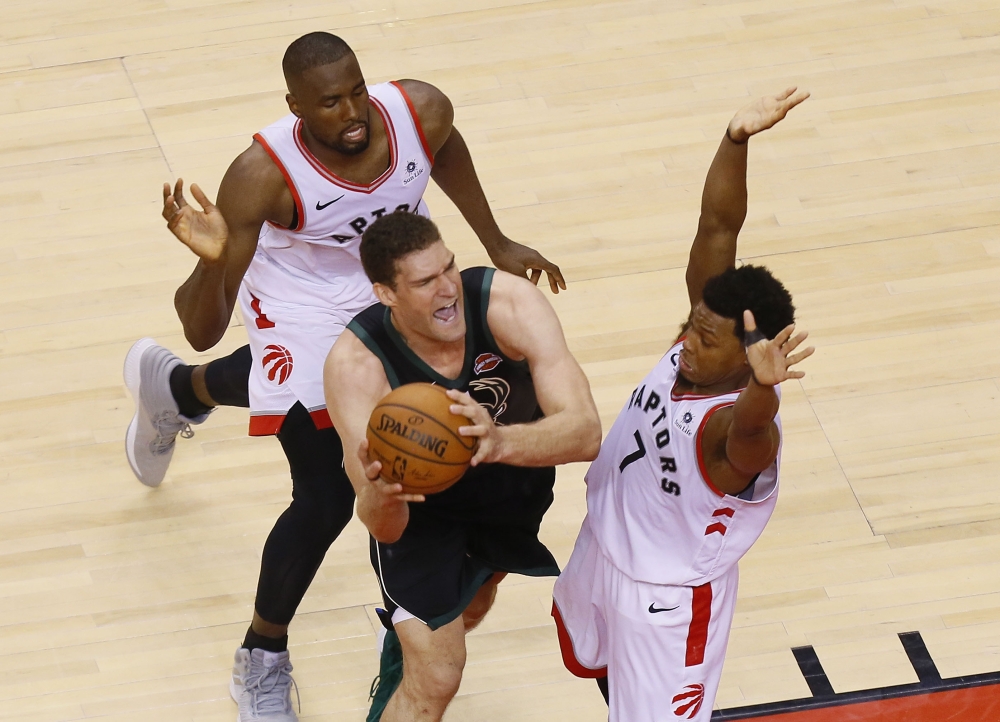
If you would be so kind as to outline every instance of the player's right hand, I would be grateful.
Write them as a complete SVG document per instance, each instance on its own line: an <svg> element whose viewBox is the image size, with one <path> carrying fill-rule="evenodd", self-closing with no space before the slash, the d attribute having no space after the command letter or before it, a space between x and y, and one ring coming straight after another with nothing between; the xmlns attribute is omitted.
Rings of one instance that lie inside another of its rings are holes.
<svg viewBox="0 0 1000 722"><path fill-rule="evenodd" d="M164 183L163 190L164 205L162 213L170 231L205 263L214 264L224 259L228 234L228 227L222 214L195 183L190 188L195 199L202 207L204 211L199 211L187 203L183 193L183 179L178 179L172 191L169 183Z"/></svg>
<svg viewBox="0 0 1000 722"><path fill-rule="evenodd" d="M382 468L382 463L369 457L369 443L367 439L362 439L358 449L358 457L361 462L365 475L369 482L367 489L370 494L375 495L368 500L378 507L392 506L401 502L425 502L425 496L420 494L412 494L404 493L401 484L384 480L380 475Z"/></svg>

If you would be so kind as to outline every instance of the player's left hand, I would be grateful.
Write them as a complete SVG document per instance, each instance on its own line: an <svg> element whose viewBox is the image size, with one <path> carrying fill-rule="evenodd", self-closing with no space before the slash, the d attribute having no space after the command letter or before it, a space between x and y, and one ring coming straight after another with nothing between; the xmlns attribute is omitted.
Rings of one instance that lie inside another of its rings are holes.
<svg viewBox="0 0 1000 722"><path fill-rule="evenodd" d="M460 392L456 390L446 390L448 396L454 403L449 407L452 413L464 416L472 422L469 426L459 427L458 431L462 436L477 437L477 445L476 450L471 460L471 466L476 466L481 463L492 463L499 459L502 446L502 436L500 431L485 408L478 403L466 392Z"/></svg>
<svg viewBox="0 0 1000 722"><path fill-rule="evenodd" d="M504 236L501 244L490 253L490 258L497 268L515 275L528 278L533 284L538 285L542 272L546 273L550 289L555 295L566 288L566 283L558 266L544 258L541 254L529 247L518 243Z"/></svg>
<svg viewBox="0 0 1000 722"><path fill-rule="evenodd" d="M789 379L798 379L804 377L804 372L791 369L792 366L800 362L814 353L814 347L808 347L798 353L792 353L807 337L809 333L805 332L793 335L796 325L792 324L786 327L772 340L762 339L746 348L746 355L752 370L754 379L758 384L773 386ZM751 333L757 330L755 319L751 311L744 310L744 324L746 332Z"/></svg>
<svg viewBox="0 0 1000 722"><path fill-rule="evenodd" d="M757 99L741 109L734 117L729 124L728 131L730 138L737 143L744 143L749 137L772 127L783 119L789 111L810 97L810 92L791 86L781 93L771 96L766 96Z"/></svg>

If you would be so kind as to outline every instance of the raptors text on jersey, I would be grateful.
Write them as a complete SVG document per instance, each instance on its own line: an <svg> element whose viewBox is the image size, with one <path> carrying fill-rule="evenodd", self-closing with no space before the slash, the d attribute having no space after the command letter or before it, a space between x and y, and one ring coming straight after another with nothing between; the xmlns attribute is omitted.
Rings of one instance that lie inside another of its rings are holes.
<svg viewBox="0 0 1000 722"><path fill-rule="evenodd" d="M702 456L701 435L709 417L720 409L733 405L740 391L716 396L682 395L675 390L681 344L677 342L638 386L617 418L587 476L588 521L608 559L633 580L659 584L697 586L717 578L737 563L763 531L776 502L780 449L776 463L759 475L750 489L739 498L718 492L709 481Z"/></svg>

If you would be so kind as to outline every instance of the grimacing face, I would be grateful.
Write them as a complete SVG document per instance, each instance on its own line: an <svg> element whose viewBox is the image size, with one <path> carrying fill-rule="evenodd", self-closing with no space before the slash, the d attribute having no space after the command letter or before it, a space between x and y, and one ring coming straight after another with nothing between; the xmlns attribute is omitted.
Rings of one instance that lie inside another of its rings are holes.
<svg viewBox="0 0 1000 722"><path fill-rule="evenodd" d="M422 250L413 252L396 261L395 289L375 283L375 291L381 302L391 308L395 325L405 335L414 334L437 342L452 343L464 339L466 332L463 290L460 273L453 253L439 240Z"/></svg>
<svg viewBox="0 0 1000 722"><path fill-rule="evenodd" d="M678 359L679 370L682 378L694 385L703 387L734 380L746 372L748 367L744 347L734 332L735 320L720 316L709 309L700 301L692 310L691 318Z"/></svg>
<svg viewBox="0 0 1000 722"><path fill-rule="evenodd" d="M364 78L355 55L350 53L336 62L310 68L289 84L289 92L286 98L291 112L302 119L308 133L319 142L329 148L344 155L356 155L366 151L370 142L370 120L371 108Z"/></svg>

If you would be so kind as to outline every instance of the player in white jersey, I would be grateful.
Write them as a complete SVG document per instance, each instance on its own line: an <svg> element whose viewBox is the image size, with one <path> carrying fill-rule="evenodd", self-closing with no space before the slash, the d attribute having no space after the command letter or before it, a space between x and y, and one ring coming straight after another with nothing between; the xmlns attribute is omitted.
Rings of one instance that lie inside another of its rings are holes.
<svg viewBox="0 0 1000 722"><path fill-rule="evenodd" d="M809 95L791 88L778 96L764 98L742 109L731 121L706 178L700 223L686 272L691 311L678 340L629 397L586 476L588 511L569 563L555 585L553 610L565 665L577 676L596 678L609 705L609 722L661 722L668 719L709 720L720 678L736 599L738 562L763 531L776 502L781 446L778 383L804 375L790 368L813 352L812 347L793 354L807 334L794 334L794 308L789 294L765 267L747 265L735 268L737 237L746 215L747 140L772 126Z"/></svg>
<svg viewBox="0 0 1000 722"><path fill-rule="evenodd" d="M276 522L263 550L253 621L236 655L231 692L240 707L239 720L294 721L286 629L330 545L353 515L354 493L344 470L341 443L326 411L322 382L323 359L353 315L376 301L359 259L360 234L379 216L399 211L427 215L422 196L430 177L453 199L499 267L523 275L531 268L533 281L545 270L553 287L563 282L557 268L535 252L504 237L494 221L462 137L454 127L451 101L434 87L411 79L367 87L355 55L343 40L327 33L311 33L291 43L282 62L291 114L257 134L251 147L233 162L219 187L218 208L194 185L191 189L203 212L186 204L182 182L164 188L164 215L171 231L199 257L198 265L174 298L188 341L199 351L218 343L239 300L251 347L202 367L185 366L176 356L147 339L136 344L126 357L126 380L138 407L126 439L129 460L140 481L155 487L163 477L178 433L188 421L200 422L214 404L250 405L252 435L276 434L289 461L293 484L292 503Z"/></svg>

